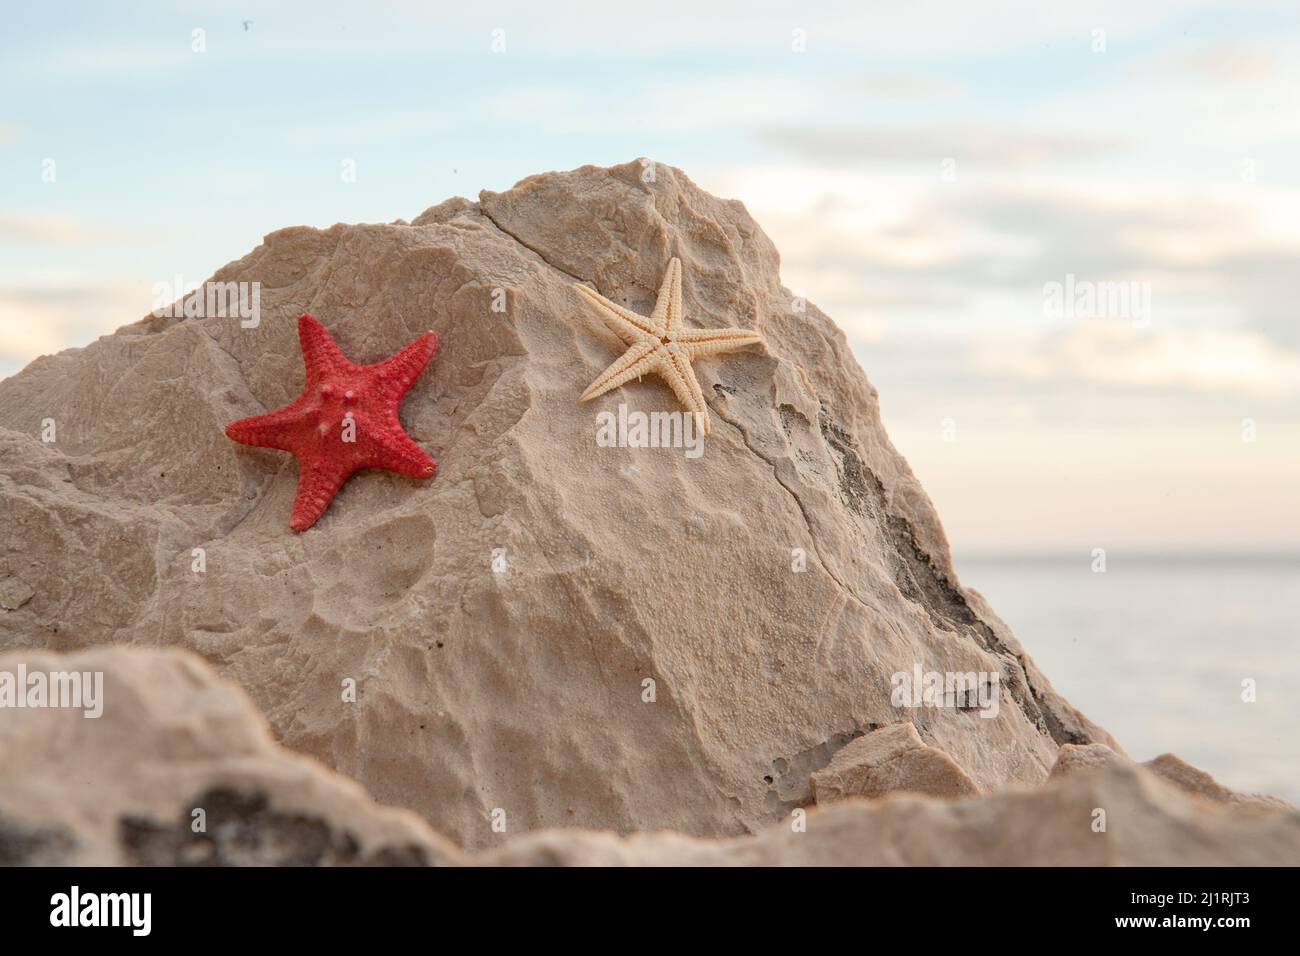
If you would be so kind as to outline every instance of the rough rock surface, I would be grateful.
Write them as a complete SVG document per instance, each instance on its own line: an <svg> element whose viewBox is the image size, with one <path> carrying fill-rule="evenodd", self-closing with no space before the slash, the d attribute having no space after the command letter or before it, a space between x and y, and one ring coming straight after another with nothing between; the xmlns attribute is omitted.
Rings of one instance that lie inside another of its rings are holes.
<svg viewBox="0 0 1300 956"><path fill-rule="evenodd" d="M714 841L691 839L674 834L648 834L622 838L606 833L559 831L525 835L501 849L472 858L472 862L500 865L690 865L1151 866L1300 865L1300 813L1281 808L1217 806L1184 793L1137 764L1122 763L1097 767L1034 789L1016 787L994 794L954 802L905 793L877 801L848 800L809 812L802 832L789 824L772 826L752 837Z"/></svg>
<svg viewBox="0 0 1300 956"><path fill-rule="evenodd" d="M0 672L65 671L103 673L103 716L88 718L78 708L0 709L0 865L323 865L432 864L456 859L457 851L408 811L376 806L357 784L274 744L264 720L242 692L219 678L199 657L178 650L108 648L65 655L42 652L0 653Z"/></svg>
<svg viewBox="0 0 1300 956"><path fill-rule="evenodd" d="M897 792L919 793L938 797L955 798L979 794L979 788L961 768L943 751L926 746L911 723L901 722L872 732L851 742L838 751L827 766L810 775L815 801L820 805L852 797L874 798Z"/></svg>
<svg viewBox="0 0 1300 956"><path fill-rule="evenodd" d="M1210 774L1191 765L1172 753L1166 753L1139 765L1168 783L1188 793L1221 804L1232 804L1294 809L1287 801L1268 795L1239 793L1221 785ZM1124 766L1132 764L1127 757L1121 756L1103 744L1065 745L1060 750L1057 761L1049 775L1049 780L1058 780L1080 772L1087 772L1102 766Z"/></svg>
<svg viewBox="0 0 1300 956"><path fill-rule="evenodd" d="M851 800L808 811L798 831L791 818L739 839L703 840L669 832L622 837L610 832L564 829L521 835L497 849L466 855L438 836L416 814L376 805L352 782L273 743L263 718L245 694L191 654L170 649L107 648L72 654L29 652L0 654L0 669L104 671L104 717L90 719L71 709L0 710L0 865L85 864L142 865L895 865L1037 865L1297 864L1300 860L1300 812L1281 806L1242 806L1189 793L1113 753L1104 761L1079 761L1039 789L1018 788L958 801L899 794L877 801ZM194 832L194 809L205 810L205 831ZM1095 829L1098 809L1105 810L1105 831Z"/></svg>
<svg viewBox="0 0 1300 956"><path fill-rule="evenodd" d="M874 801L848 800L808 811L796 830L797 815L750 836L706 841L669 832L630 836L572 828L523 834L497 848L466 855L439 837L415 814L374 804L359 788L315 762L277 747L250 699L192 654L170 649L109 648L64 655L29 651L0 655L0 669L104 671L104 716L88 720L77 710L1 710L0 719L0 865L85 864L158 865L438 865L860 865L864 864L1041 865L1300 864L1300 814L1287 807L1243 806L1187 793L1128 760L1080 761L1038 789L1020 788L954 801L905 794ZM193 831L195 808L206 812L205 832ZM1097 810L1105 810L1105 831L1096 830Z"/></svg>
<svg viewBox="0 0 1300 956"><path fill-rule="evenodd" d="M0 387L0 648L76 649L116 642L189 647L247 689L281 742L357 779L381 802L410 808L466 847L497 846L492 812L504 812L509 834L556 825L724 836L758 829L812 799L809 778L845 743L876 727L910 719L925 741L950 755L982 790L1044 780L1062 743L1116 743L1058 696L984 600L957 583L937 514L882 427L875 393L832 321L781 286L776 249L738 202L713 198L670 167L633 164L532 176L505 193L445 201L408 223L281 229L214 280L261 283L261 324L245 329L237 318L146 318L88 346L39 359ZM354 476L317 525L299 537L286 530L297 471L289 455L235 446L221 432L227 422L286 404L304 381L294 324L304 310L316 315L355 362L376 361L431 327L444 347L401 407L403 426L441 465L428 485L377 472ZM576 397L619 352L618 342L586 314L570 283L582 281L644 313L672 255L682 258L687 324L758 328L769 344L696 363L715 426L698 460L678 449L597 447L598 412L673 410L674 396L657 380L630 384L582 407ZM923 670L1001 673L1003 700L996 720L955 708L902 710L890 704L891 674ZM356 680L358 704L340 702L341 685ZM56 425L56 441L41 440L47 419Z"/></svg>

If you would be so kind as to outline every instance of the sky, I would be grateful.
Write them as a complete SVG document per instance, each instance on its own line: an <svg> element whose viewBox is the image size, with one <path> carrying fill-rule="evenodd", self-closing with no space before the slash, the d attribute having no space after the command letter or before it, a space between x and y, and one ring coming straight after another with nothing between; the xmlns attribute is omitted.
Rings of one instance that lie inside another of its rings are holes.
<svg viewBox="0 0 1300 956"><path fill-rule="evenodd" d="M0 377L42 354L84 344L148 313L159 281L201 281L284 225L409 219L449 196L505 189L530 173L646 157L679 167L709 192L741 200L781 250L783 282L834 317L880 395L886 427L936 503L956 553L1300 552L1300 11L1296 2L916 3L721 3L204 3L30 4L8 11L0 45Z"/></svg>

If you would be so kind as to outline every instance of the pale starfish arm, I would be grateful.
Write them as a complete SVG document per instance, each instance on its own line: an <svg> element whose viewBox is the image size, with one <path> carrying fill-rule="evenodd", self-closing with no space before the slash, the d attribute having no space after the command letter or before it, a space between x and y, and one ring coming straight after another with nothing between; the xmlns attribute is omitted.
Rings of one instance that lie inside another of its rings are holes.
<svg viewBox="0 0 1300 956"><path fill-rule="evenodd" d="M309 314L303 314L298 321L299 337L309 385L319 382L326 373L348 368L352 364L340 350L322 323Z"/></svg>
<svg viewBox="0 0 1300 956"><path fill-rule="evenodd" d="M674 257L671 261L659 291L655 307L651 317L655 332L660 335L683 329L682 282L682 267L679 259Z"/></svg>
<svg viewBox="0 0 1300 956"><path fill-rule="evenodd" d="M352 472L327 460L312 464L299 457L299 478L295 503L290 522L291 530L301 532L312 526L326 509L335 495Z"/></svg>
<svg viewBox="0 0 1300 956"><path fill-rule="evenodd" d="M437 334L431 331L421 336L390 357L370 367L389 393L400 396L407 391L420 375L429 361L438 352L439 342Z"/></svg>
<svg viewBox="0 0 1300 956"><path fill-rule="evenodd" d="M677 335L677 340L692 359L716 354L763 342L762 336L757 332L746 329L723 328L725 329L698 329L684 330Z"/></svg>
<svg viewBox="0 0 1300 956"><path fill-rule="evenodd" d="M586 390L579 398L579 402L586 402L635 378L639 378L656 370L654 354L659 342L655 340L643 340L633 346L603 372Z"/></svg>
<svg viewBox="0 0 1300 956"><path fill-rule="evenodd" d="M696 413L702 423L704 434L710 434L711 428L708 411L702 390L687 357L677 351L669 351L660 364L659 372L669 384L683 406L690 412Z"/></svg>
<svg viewBox="0 0 1300 956"><path fill-rule="evenodd" d="M586 286L575 284L575 289L604 323L627 344L632 345L649 336L657 336L650 320L612 302Z"/></svg>

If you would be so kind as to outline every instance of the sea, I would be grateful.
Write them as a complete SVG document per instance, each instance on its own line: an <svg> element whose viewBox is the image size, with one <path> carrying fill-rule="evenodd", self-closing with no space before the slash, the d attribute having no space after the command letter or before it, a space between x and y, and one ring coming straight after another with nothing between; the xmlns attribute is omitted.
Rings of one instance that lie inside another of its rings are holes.
<svg viewBox="0 0 1300 956"><path fill-rule="evenodd" d="M1234 790L1277 795L1300 807L1300 555L1125 555L1106 554L1103 571L1090 553L1067 555L955 555L955 564L962 583L982 593L1055 686L1075 707L1111 732L1133 759L1144 760L1171 751Z"/></svg>

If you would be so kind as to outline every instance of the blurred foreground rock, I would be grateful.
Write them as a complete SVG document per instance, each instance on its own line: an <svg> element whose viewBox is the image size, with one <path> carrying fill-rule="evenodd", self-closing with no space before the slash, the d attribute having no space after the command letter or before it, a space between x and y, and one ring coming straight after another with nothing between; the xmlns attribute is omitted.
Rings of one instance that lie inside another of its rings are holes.
<svg viewBox="0 0 1300 956"><path fill-rule="evenodd" d="M1170 784L1186 792L1217 803L1277 808L1295 810L1287 801L1268 795L1239 793L1222 786L1209 774L1187 763L1175 755L1167 753L1141 764L1143 768ZM1129 760L1102 744L1067 746L1062 748L1056 764L1049 775L1049 780L1057 780L1102 766L1122 766L1130 764Z"/></svg>
<svg viewBox="0 0 1300 956"><path fill-rule="evenodd" d="M1157 774L1113 754L1102 760L1078 760L1043 786L954 800L900 794L878 801L851 799L798 814L753 836L711 841L666 832L628 836L574 829L502 836L499 849L464 855L410 812L377 806L353 782L272 742L263 719L244 693L191 654L175 651L119 648L65 655L26 652L0 655L0 670L104 672L102 717L91 719L74 709L0 709L0 865L89 864L162 865L896 865L1187 865L1300 863L1300 814L1289 808L1212 799L1174 786Z"/></svg>
<svg viewBox="0 0 1300 956"><path fill-rule="evenodd" d="M454 857L455 851L409 811L377 807L357 784L275 744L260 713L237 687L219 678L199 657L185 651L113 648L68 655L24 652L0 655L0 677L20 672L103 674L102 716L86 717L84 708L0 708L0 865L328 865L438 862Z"/></svg>

